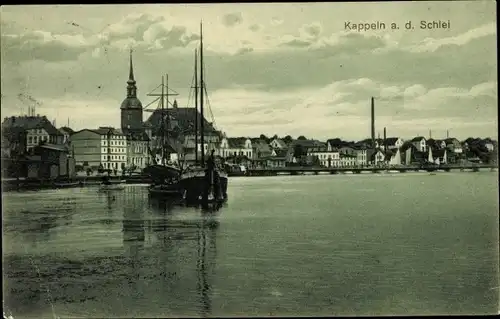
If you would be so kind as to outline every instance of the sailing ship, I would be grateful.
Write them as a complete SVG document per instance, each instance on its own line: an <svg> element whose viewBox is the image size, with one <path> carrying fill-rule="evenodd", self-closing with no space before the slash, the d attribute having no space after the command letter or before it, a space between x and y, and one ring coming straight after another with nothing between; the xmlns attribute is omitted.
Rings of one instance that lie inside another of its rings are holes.
<svg viewBox="0 0 500 319"><path fill-rule="evenodd" d="M161 90L161 94L159 95L160 123L159 145L158 149L160 153L160 158L159 163L156 159L156 152L150 152L153 158L153 165L146 167L144 171L152 178L153 182L149 189L149 194L153 196L177 196L181 195L178 183L181 173L181 169L170 164L168 160L170 157L170 153L168 149L171 148L170 141L168 134L169 128L169 123L168 104L169 106L168 96L173 94L169 93L168 82L168 74L167 76L166 94L165 91L164 77L162 77ZM151 93L150 96L156 96L156 94Z"/></svg>
<svg viewBox="0 0 500 319"><path fill-rule="evenodd" d="M195 120L195 155L196 161L195 166L182 173L178 183L184 198L188 202L201 202L202 204L212 202L221 202L227 199L227 195L228 177L224 170L217 167L213 150L208 159L206 159L205 152L205 148L204 107L204 95L207 94L204 76L203 49L203 41L202 26L200 23L200 48L199 53L200 63L199 67L200 71L199 85L198 86L197 65L197 56L195 53L195 114L198 115L198 94L199 97L201 121ZM201 152L200 161L198 164L198 132L200 135L200 148ZM198 128L198 121L201 126Z"/></svg>

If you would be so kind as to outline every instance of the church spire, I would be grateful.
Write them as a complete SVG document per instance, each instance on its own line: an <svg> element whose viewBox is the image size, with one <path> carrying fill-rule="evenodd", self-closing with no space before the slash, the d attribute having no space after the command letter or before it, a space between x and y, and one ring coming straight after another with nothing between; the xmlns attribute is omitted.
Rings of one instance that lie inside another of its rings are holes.
<svg viewBox="0 0 500 319"><path fill-rule="evenodd" d="M130 63L129 78L127 82L128 86L127 87L127 97L136 97L136 90L137 92L136 82L134 76L133 68L132 55L132 49L130 49Z"/></svg>

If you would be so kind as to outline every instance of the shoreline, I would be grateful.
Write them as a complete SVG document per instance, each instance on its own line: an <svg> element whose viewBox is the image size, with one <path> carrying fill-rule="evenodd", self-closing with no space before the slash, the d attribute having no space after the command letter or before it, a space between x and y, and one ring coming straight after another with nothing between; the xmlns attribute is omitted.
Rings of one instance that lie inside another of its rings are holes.
<svg viewBox="0 0 500 319"><path fill-rule="evenodd" d="M389 169L374 168L372 169L365 169L361 171L356 171L356 169L344 169L340 171L317 170L301 168L288 170L287 169L265 170L250 170L243 174L229 174L229 178L260 177L304 176L346 175L393 175L409 173L412 174L424 174L435 175L454 172L466 173L485 172L498 172L498 167L483 167L477 168L471 167L467 167L462 169L457 168L451 169L426 168L420 169L411 168ZM102 176L76 176L65 181L29 179L23 178L16 179L14 178L2 178L2 192L27 191L36 191L46 189L54 189L77 188L93 186L99 186ZM130 185L147 184L151 183L151 179L146 176L137 175L133 177L128 176L115 176L125 184Z"/></svg>

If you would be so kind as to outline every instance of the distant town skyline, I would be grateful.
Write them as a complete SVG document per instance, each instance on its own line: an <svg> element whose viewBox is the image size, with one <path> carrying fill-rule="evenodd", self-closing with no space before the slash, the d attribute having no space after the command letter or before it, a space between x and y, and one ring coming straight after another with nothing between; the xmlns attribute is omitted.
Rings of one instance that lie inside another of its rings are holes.
<svg viewBox="0 0 500 319"><path fill-rule="evenodd" d="M427 137L431 129L433 138L445 138L448 129L451 138L490 137L497 139L496 4L492 1L461 1L457 2L405 2L278 4L208 4L61 6L1 6L1 61L2 117L27 114L28 106L17 95L29 96L39 102L36 112L56 121L57 127L66 125L69 117L71 127L76 130L101 126L120 126L120 105L126 94L130 47L134 50L134 69L139 98L144 106L154 99L145 95L159 85L162 75L168 73L170 86L180 94L177 99L180 108L187 105L194 66L194 49L198 46L199 23L203 19L207 89L216 127L231 136L290 135L295 138L301 135L322 140L337 137L347 140L370 138L370 97L376 97L376 136L387 126L387 135L408 138L419 135ZM401 30L358 31L345 30L345 22L363 22L399 23ZM419 21L450 20L450 29L405 30L403 24L411 19L416 25ZM144 121L152 113L144 112Z"/></svg>

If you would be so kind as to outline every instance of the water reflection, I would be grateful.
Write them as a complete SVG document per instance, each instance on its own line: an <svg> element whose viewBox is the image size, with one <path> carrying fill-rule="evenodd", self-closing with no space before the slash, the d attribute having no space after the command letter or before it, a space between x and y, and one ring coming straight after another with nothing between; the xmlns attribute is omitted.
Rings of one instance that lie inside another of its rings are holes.
<svg viewBox="0 0 500 319"><path fill-rule="evenodd" d="M24 202L23 209L17 212L14 207L6 205L3 214L3 232L7 237L3 240L9 240L9 234L22 237L28 242L36 247L37 242L46 241L50 239L52 230L58 227L70 225L73 215L76 211L76 201L74 197L64 197L53 200L45 199L42 201L30 201Z"/></svg>
<svg viewBox="0 0 500 319"><path fill-rule="evenodd" d="M128 283L132 285L131 290L136 297L140 294L138 287L138 281L140 280L141 260L141 253L144 248L145 233L144 226L144 209L140 206L143 201L142 194L134 191L129 191L126 195L123 201L123 216L122 221L123 245L125 252L125 256L128 260L127 263L130 268L127 275L128 279Z"/></svg>
<svg viewBox="0 0 500 319"><path fill-rule="evenodd" d="M171 266L172 263L179 263L181 256L176 260L169 260L170 257L180 250L173 248L181 243L186 246L192 247L193 242L196 250L196 287L195 291L197 296L199 307L199 315L203 317L210 316L212 309L212 281L214 277L214 273L216 256L216 237L219 224L217 217L217 213L221 206L213 207L201 210L194 208L191 210L179 206L179 202L151 199L150 204L157 216L152 221L151 229L158 235L163 248L162 262L166 267L165 274L170 278L176 278L177 272L182 270ZM166 271L170 268L169 272Z"/></svg>
<svg viewBox="0 0 500 319"><path fill-rule="evenodd" d="M210 315L212 311L210 293L211 295L211 287L210 280L214 275L216 251L216 233L220 224L215 218L215 214L221 206L219 206L212 210L202 209L202 217L198 234L198 257L197 264L198 280L197 287L198 293L202 307L200 315L206 317ZM209 245L207 248L207 240Z"/></svg>

